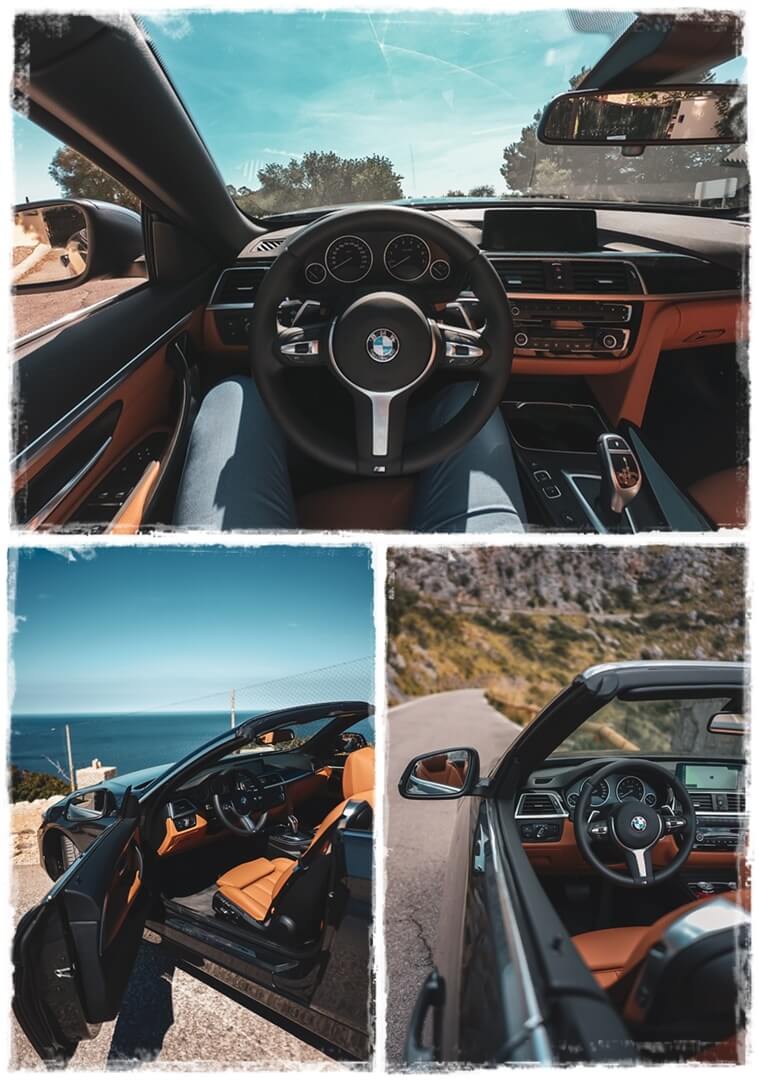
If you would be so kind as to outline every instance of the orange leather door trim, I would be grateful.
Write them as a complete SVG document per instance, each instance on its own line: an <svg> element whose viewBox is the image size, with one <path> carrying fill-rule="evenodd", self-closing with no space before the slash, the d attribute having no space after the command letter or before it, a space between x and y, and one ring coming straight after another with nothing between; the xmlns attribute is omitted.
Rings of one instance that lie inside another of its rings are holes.
<svg viewBox="0 0 759 1080"><path fill-rule="evenodd" d="M115 516L111 524L106 531L115 534L133 534L137 533L144 519L146 507L154 491L160 470L160 461L152 461L145 470L142 477Z"/></svg>
<svg viewBox="0 0 759 1080"><path fill-rule="evenodd" d="M92 468L61 502L46 521L44 527L59 527L67 522L74 512L88 497L113 468L148 435L161 431L169 434L175 426L176 418L173 390L177 382L177 375L167 360L167 352L172 342L167 342L159 347L117 386L45 448L20 467L13 479L14 491L18 492L55 459L58 454L92 422L114 404L121 402L123 406L114 430L111 443ZM175 337L185 332L198 336L201 317L199 308L187 323L177 329Z"/></svg>

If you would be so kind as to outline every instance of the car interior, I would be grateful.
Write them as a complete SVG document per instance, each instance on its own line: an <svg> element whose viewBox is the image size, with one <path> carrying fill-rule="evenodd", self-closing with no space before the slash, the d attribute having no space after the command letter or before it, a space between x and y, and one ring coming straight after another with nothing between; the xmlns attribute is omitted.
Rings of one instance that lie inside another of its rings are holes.
<svg viewBox="0 0 759 1080"><path fill-rule="evenodd" d="M729 204L706 188L688 206L562 199L407 200L407 205L323 206L251 219L236 206L164 66L136 21L80 16L53 30L43 19L17 24L29 61L14 101L33 122L74 148L128 187L140 199L143 283L79 318L64 320L18 340L15 347L15 521L22 528L125 533L172 526L190 433L203 400L222 380L253 373L268 409L287 437L289 474L300 529L406 529L420 470L451 458L497 409L508 427L527 530L602 533L743 526L747 478L746 262L748 249L747 170L736 164ZM627 92L687 82L704 91L711 71L741 55L739 18L699 22L673 15L647 42L651 54L633 59L623 47L610 50L574 89L624 87ZM414 441L405 417L449 383L475 380L478 391L452 422ZM110 235L102 207L92 200L85 213L92 237ZM641 137L625 159L631 169L661 148ZM739 138L723 136L726 161L740 161ZM541 138L558 143L563 138L545 119ZM402 340L414 343L392 363L384 363ZM123 270L125 241L114 244ZM619 41L635 39L636 23Z"/></svg>
<svg viewBox="0 0 759 1080"><path fill-rule="evenodd" d="M673 702L689 717L687 739L674 737L666 752L652 752L652 739L638 749L633 741L636 728L618 720L610 726L601 714L586 722L531 774L516 799L515 823L527 858L586 966L623 1015L645 1059L672 1060L673 1046L699 1046L692 1056L706 1060L736 1061L736 1037L744 1022L737 987L736 950L745 949L750 915L750 894L745 857L747 839L746 762L736 738L736 703L724 699ZM673 701L640 702L654 724ZM696 735L691 721L694 716L702 732ZM719 726L722 718L734 727Z"/></svg>
<svg viewBox="0 0 759 1080"><path fill-rule="evenodd" d="M346 834L371 839L374 798L374 749L361 729L346 731L324 743L315 740L293 749L294 730L281 728L257 737L254 752L240 752L183 780L149 822L149 835L156 852L157 891L164 909L165 922L177 917L198 927L211 924L215 932L299 953L319 946L333 904L339 903L339 882L344 870Z"/></svg>

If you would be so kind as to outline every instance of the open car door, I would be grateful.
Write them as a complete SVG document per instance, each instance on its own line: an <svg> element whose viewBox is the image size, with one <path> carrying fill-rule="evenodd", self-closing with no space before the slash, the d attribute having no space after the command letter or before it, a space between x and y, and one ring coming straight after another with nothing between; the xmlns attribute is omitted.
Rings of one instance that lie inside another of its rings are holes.
<svg viewBox="0 0 759 1080"><path fill-rule="evenodd" d="M136 818L124 818L116 822L61 876L41 903L23 917L16 931L13 948L13 1011L27 1037L43 1060L65 1063L75 1052L80 1041L96 1037L101 1023L117 1017L142 937L148 898Z"/></svg>

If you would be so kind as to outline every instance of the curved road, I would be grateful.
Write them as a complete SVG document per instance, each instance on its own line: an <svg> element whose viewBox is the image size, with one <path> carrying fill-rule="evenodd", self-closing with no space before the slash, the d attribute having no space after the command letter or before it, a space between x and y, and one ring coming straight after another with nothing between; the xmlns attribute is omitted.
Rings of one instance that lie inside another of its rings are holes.
<svg viewBox="0 0 759 1080"><path fill-rule="evenodd" d="M482 775L486 775L522 729L490 706L480 689L466 689L426 696L388 710L387 825L385 926L387 966L387 1065L400 1065L409 1018L422 981L431 967L437 932L442 886L457 800L436 802L403 800L396 787L406 763L417 754L441 748L472 745L480 754Z"/></svg>

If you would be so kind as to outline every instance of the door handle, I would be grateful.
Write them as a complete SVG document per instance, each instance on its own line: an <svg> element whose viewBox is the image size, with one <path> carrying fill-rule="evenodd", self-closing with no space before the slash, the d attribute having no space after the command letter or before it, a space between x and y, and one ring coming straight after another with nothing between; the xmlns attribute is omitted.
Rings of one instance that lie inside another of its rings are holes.
<svg viewBox="0 0 759 1080"><path fill-rule="evenodd" d="M442 1031L443 1009L445 997L445 981L434 967L432 971L427 977L419 993L412 1015L404 1053L406 1064L442 1061ZM424 1024L431 1009L432 1011L432 1046L424 1045Z"/></svg>

